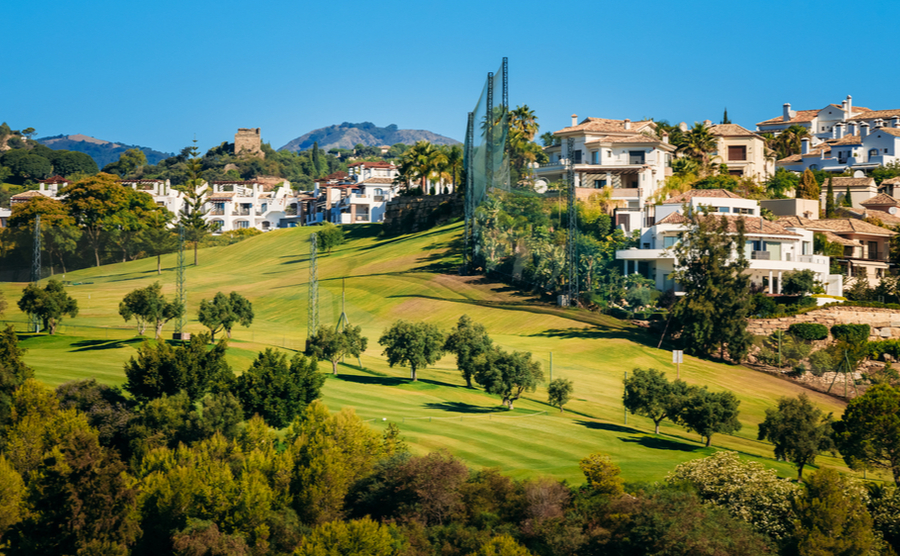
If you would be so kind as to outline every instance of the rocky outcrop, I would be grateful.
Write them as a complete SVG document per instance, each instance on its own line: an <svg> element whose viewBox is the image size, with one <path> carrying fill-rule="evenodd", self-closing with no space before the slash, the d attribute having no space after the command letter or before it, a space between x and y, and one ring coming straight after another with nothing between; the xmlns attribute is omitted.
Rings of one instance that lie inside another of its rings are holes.
<svg viewBox="0 0 900 556"><path fill-rule="evenodd" d="M764 319L749 319L747 331L755 335L767 336L778 330L786 331L791 324L798 323L816 323L824 325L830 330L835 324L868 324L871 328L870 341L896 338L900 338L900 310L883 308L876 308L845 306L831 306L811 311L797 316L780 318Z"/></svg>

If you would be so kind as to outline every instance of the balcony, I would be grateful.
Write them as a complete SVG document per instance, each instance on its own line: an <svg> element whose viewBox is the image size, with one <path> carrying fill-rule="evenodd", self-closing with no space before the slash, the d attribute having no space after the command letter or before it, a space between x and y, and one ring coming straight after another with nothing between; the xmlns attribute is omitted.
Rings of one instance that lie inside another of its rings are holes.
<svg viewBox="0 0 900 556"><path fill-rule="evenodd" d="M378 203L380 202L384 202L386 199L387 198L383 195L375 195L373 198L374 202Z"/></svg>
<svg viewBox="0 0 900 556"><path fill-rule="evenodd" d="M213 209L207 212L207 214L217 216L221 216L225 214L225 210L223 209Z"/></svg>
<svg viewBox="0 0 900 556"><path fill-rule="evenodd" d="M235 209L232 213L233 216L249 216L251 212L249 208L242 208L240 209Z"/></svg>
<svg viewBox="0 0 900 556"><path fill-rule="evenodd" d="M767 251L751 251L751 260L771 260L771 253Z"/></svg>

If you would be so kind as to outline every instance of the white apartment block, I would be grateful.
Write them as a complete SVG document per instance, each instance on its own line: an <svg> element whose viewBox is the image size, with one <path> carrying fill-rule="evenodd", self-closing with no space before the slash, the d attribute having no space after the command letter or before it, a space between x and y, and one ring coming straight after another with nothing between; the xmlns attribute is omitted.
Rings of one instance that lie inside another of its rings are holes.
<svg viewBox="0 0 900 556"><path fill-rule="evenodd" d="M381 161L363 161L349 165L349 175L340 172L317 181L311 199L307 199L306 224L311 225L326 221L339 224L375 223L384 221L386 204L399 195L399 186L393 182L400 173L394 164Z"/></svg>
<svg viewBox="0 0 900 556"><path fill-rule="evenodd" d="M624 275L636 272L656 282L656 288L662 291L672 290L680 294L681 288L672 277L678 265L673 247L680 241L679 235L686 230L689 221L683 213L702 211L724 216L729 219L729 231L736 233L738 219L744 220L745 232L744 254L749 262L748 272L753 284L764 287L769 294L781 293L784 272L809 269L813 271L817 279L825 284L828 295L842 295L843 279L841 275L830 275L830 258L813 254L814 232L801 227L787 226L761 218L758 201L743 198L725 190L692 190L668 199L658 206L646 207L647 215L640 219L645 225L639 228L640 236L639 247L616 251L616 259L621 260Z"/></svg>

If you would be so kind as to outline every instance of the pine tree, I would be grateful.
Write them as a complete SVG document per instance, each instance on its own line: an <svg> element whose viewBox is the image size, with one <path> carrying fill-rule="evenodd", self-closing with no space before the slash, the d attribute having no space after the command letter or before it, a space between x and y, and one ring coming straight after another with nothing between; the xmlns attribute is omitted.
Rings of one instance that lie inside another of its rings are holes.
<svg viewBox="0 0 900 556"><path fill-rule="evenodd" d="M730 124L732 123L728 117L727 106L724 111L724 113L723 118L721 123L724 124Z"/></svg>
<svg viewBox="0 0 900 556"><path fill-rule="evenodd" d="M314 142L312 153L312 162L315 174L313 177L317 178L321 176L321 166L320 151L317 142Z"/></svg>
<svg viewBox="0 0 900 556"><path fill-rule="evenodd" d="M184 228L186 240L193 243L194 255L194 266L198 266L198 245L201 240L208 235L211 230L211 226L204 218L206 214L204 210L205 199L200 188L203 184L202 167L195 138L194 144L189 150L191 157L188 161L188 179L184 191L185 202L181 212L180 223Z"/></svg>
<svg viewBox="0 0 900 556"><path fill-rule="evenodd" d="M852 203L851 193L849 183L846 188L844 196L841 202L841 206L849 208L853 206Z"/></svg>
<svg viewBox="0 0 900 556"><path fill-rule="evenodd" d="M826 218L833 218L835 215L835 201L832 180L829 176L827 187L826 198L826 203L825 212Z"/></svg>
<svg viewBox="0 0 900 556"><path fill-rule="evenodd" d="M799 184L797 188L797 198L805 199L818 200L820 196L820 187L812 171L807 168L803 173Z"/></svg>

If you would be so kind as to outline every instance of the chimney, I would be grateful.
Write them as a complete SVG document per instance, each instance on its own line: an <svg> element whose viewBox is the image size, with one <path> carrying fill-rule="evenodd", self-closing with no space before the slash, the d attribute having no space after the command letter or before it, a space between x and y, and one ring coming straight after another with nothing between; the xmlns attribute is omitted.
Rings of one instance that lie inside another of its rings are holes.
<svg viewBox="0 0 900 556"><path fill-rule="evenodd" d="M631 128L631 121L630 119L626 119L623 121L624 125L624 129L626 130L630 130Z"/></svg>
<svg viewBox="0 0 900 556"><path fill-rule="evenodd" d="M869 125L867 122L863 121L860 125L860 137L861 139L865 138L868 134L869 130Z"/></svg>
<svg viewBox="0 0 900 556"><path fill-rule="evenodd" d="M845 118L849 117L849 114L847 112L847 103L846 99L842 101L841 105L842 109L844 112L844 116Z"/></svg>
<svg viewBox="0 0 900 556"><path fill-rule="evenodd" d="M663 143L668 144L669 142L669 135L667 132L663 131L662 134L662 139Z"/></svg>
<svg viewBox="0 0 900 556"><path fill-rule="evenodd" d="M832 134L832 139L839 139L838 133L838 129L840 124L836 124L831 128Z"/></svg>
<svg viewBox="0 0 900 556"><path fill-rule="evenodd" d="M678 126L678 127L682 132L686 132L688 131L688 127L686 123L684 122L680 122Z"/></svg>
<svg viewBox="0 0 900 556"><path fill-rule="evenodd" d="M801 154L809 154L810 140L808 137L804 137L801 141Z"/></svg>
<svg viewBox="0 0 900 556"><path fill-rule="evenodd" d="M891 127L898 128L900 128L900 116L894 116L891 121Z"/></svg>
<svg viewBox="0 0 900 556"><path fill-rule="evenodd" d="M791 105L790 103L785 103L783 106L783 121L787 121L791 120L792 116Z"/></svg>
<svg viewBox="0 0 900 556"><path fill-rule="evenodd" d="M875 127L878 128L884 127L884 120L880 118L877 118L874 122Z"/></svg>
<svg viewBox="0 0 900 556"><path fill-rule="evenodd" d="M854 122L850 122L848 125L848 135L853 136L857 135L857 124Z"/></svg>
<svg viewBox="0 0 900 556"><path fill-rule="evenodd" d="M711 121L707 119L706 121L705 119L703 123L705 127L709 127L713 124L712 123Z"/></svg>
<svg viewBox="0 0 900 556"><path fill-rule="evenodd" d="M834 126L834 128L836 132L835 139L839 139L843 138L845 131L845 124L843 123L839 123Z"/></svg>
<svg viewBox="0 0 900 556"><path fill-rule="evenodd" d="M847 111L848 112L847 117L849 117L851 112L852 112L852 99L851 95L848 95L846 99L846 103Z"/></svg>
<svg viewBox="0 0 900 556"><path fill-rule="evenodd" d="M571 126L574 127L577 125L577 114L572 114L571 119Z"/></svg>

